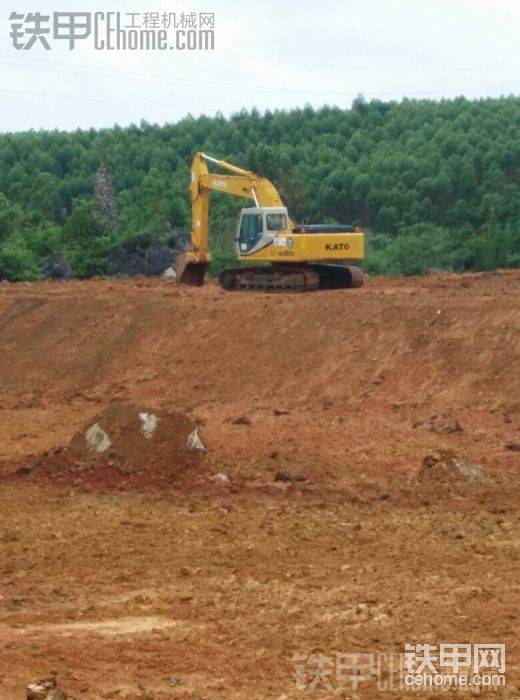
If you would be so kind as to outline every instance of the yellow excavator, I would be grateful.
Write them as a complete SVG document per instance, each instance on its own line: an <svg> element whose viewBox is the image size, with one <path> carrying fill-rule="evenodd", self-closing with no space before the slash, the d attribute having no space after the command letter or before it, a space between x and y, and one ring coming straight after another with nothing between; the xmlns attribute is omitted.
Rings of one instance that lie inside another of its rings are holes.
<svg viewBox="0 0 520 700"><path fill-rule="evenodd" d="M251 172L199 152L195 154L191 168L190 194L192 207L192 225L190 249L178 256L176 267L177 283L201 286L204 282L204 277L211 260L208 248L210 190L253 200L255 207L241 209L235 239L235 248L239 261L255 264L226 270L220 274L219 283L224 290L311 291L321 288L341 288L360 287L363 282L363 272L350 264L364 259L364 233L357 228L339 225L296 225L292 222L276 188L270 181ZM209 173L208 162L233 174Z"/></svg>

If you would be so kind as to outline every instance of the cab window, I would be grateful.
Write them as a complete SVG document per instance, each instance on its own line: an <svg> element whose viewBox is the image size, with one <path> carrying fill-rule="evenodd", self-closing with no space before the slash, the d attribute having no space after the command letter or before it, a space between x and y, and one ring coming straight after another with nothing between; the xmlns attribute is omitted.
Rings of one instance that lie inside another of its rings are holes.
<svg viewBox="0 0 520 700"><path fill-rule="evenodd" d="M245 214L242 216L240 228L239 237L240 250L244 251L251 250L261 238L263 233L262 226L262 216L259 214Z"/></svg>
<svg viewBox="0 0 520 700"><path fill-rule="evenodd" d="M275 231L286 230L287 226L287 222L285 214L276 213L266 214L266 226L268 231Z"/></svg>

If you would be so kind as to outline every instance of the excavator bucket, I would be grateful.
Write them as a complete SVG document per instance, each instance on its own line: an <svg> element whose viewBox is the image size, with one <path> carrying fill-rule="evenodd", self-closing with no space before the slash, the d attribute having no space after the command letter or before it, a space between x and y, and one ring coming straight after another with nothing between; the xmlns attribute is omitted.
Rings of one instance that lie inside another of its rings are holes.
<svg viewBox="0 0 520 700"><path fill-rule="evenodd" d="M203 286L205 274L209 266L209 262L193 262L189 261L187 253L180 253L177 258L176 265L176 277L177 283L195 286Z"/></svg>

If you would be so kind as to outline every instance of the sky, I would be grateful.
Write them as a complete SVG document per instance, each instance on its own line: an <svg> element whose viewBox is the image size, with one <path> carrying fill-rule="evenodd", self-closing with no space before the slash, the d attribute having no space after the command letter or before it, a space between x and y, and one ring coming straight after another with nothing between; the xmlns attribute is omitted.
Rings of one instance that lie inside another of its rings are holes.
<svg viewBox="0 0 520 700"><path fill-rule="evenodd" d="M316 108L327 103L347 108L359 93L367 99L399 100L405 97L437 99L463 95L469 98L520 94L520 0L322 0L318 3L301 0L264 0L256 3L243 0L177 0L75 1L74 12L120 12L122 26L131 22L128 13L136 13L134 23L142 24L145 13L175 14L179 24L183 13L214 13L214 51L95 50L92 36L78 40L71 51L67 41L47 35L50 51L38 42L28 50L16 50L11 37L10 12L47 14L71 11L71 5L62 0L51 5L33 0L26 6L4 0L0 6L0 132L47 129L103 128L146 121L160 124L177 121L189 114L214 116L218 111L228 116L242 109L288 109L309 103ZM169 28L168 41L175 41L174 28ZM21 21L22 30L31 26ZM27 33L19 42L28 42Z"/></svg>

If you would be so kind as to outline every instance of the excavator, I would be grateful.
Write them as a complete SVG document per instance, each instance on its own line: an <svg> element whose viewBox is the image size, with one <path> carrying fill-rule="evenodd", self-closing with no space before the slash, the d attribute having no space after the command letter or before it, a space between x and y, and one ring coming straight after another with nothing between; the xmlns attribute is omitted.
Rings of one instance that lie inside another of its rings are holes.
<svg viewBox="0 0 520 700"><path fill-rule="evenodd" d="M191 168L191 180L189 188L192 207L192 226L190 248L177 257L176 274L178 283L201 286L211 260L208 248L210 191L214 191L252 200L255 206L241 209L235 236L235 250L239 261L249 263L245 266L224 270L219 276L219 284L225 290L310 291L320 289L360 287L363 282L363 271L349 263L361 261L364 256L364 233L357 228L341 225L295 225L290 218L277 189L268 179L198 151L194 156ZM228 172L223 174L209 172L208 163Z"/></svg>

